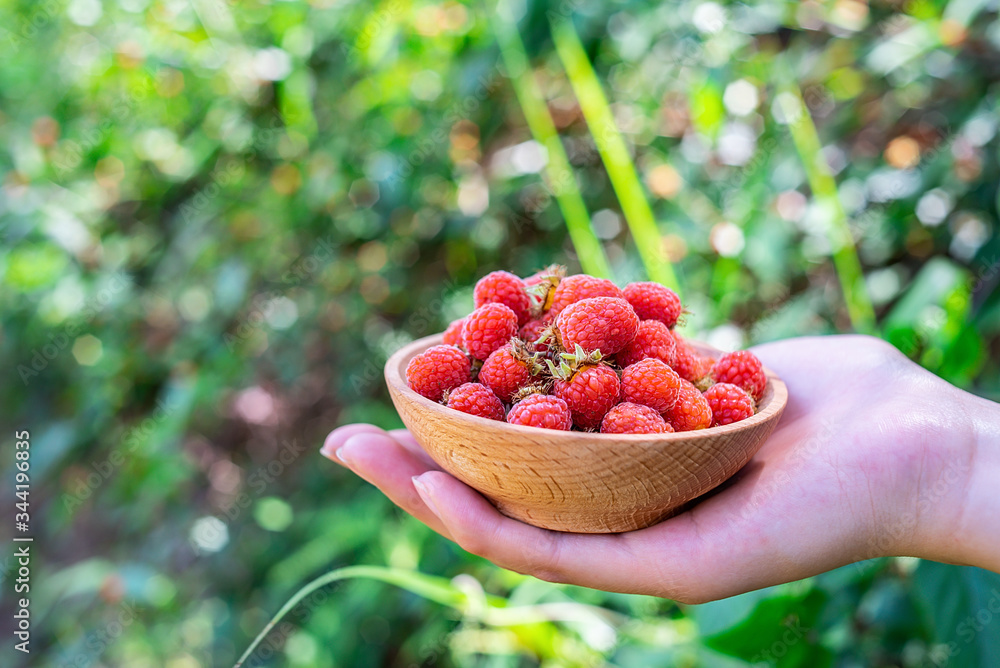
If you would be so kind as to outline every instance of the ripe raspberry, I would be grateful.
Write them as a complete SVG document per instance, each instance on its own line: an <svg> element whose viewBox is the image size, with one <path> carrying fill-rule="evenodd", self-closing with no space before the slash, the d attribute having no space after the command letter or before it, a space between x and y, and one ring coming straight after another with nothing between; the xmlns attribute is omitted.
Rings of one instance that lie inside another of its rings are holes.
<svg viewBox="0 0 1000 668"><path fill-rule="evenodd" d="M448 394L447 406L465 413L493 420L504 421L505 417L503 404L490 389L479 383L465 383Z"/></svg>
<svg viewBox="0 0 1000 668"><path fill-rule="evenodd" d="M411 359L407 366L406 376L409 387L421 395L433 401L441 401L445 393L471 380L471 363L468 357L458 348L448 345L436 345Z"/></svg>
<svg viewBox="0 0 1000 668"><path fill-rule="evenodd" d="M538 342L544 330L551 324L551 321L546 319L538 319L530 321L519 329L518 337L527 344L529 348L536 352L547 352L550 348L549 342Z"/></svg>
<svg viewBox="0 0 1000 668"><path fill-rule="evenodd" d="M729 383L716 383L705 391L704 395L712 411L712 426L724 425L743 420L754 415L755 410L753 401L749 394L740 387Z"/></svg>
<svg viewBox="0 0 1000 668"><path fill-rule="evenodd" d="M710 427L712 423L712 411L706 398L691 382L682 379L679 395L676 403L671 409L665 412L663 416L673 428L677 432L696 430Z"/></svg>
<svg viewBox="0 0 1000 668"><path fill-rule="evenodd" d="M760 361L752 352L744 350L725 354L716 362L711 372L713 380L718 383L731 383L744 389L758 402L763 395L767 380Z"/></svg>
<svg viewBox="0 0 1000 668"><path fill-rule="evenodd" d="M564 309L571 304L587 299L597 297L608 297L624 299L622 291L610 280L598 278L584 274L578 274L561 279L557 286L552 294L552 303L548 312L553 316L558 315Z"/></svg>
<svg viewBox="0 0 1000 668"><path fill-rule="evenodd" d="M462 332L465 320L465 318L461 318L453 321L449 324L443 335L442 340L443 344L448 345L452 345L457 347L462 345Z"/></svg>
<svg viewBox="0 0 1000 668"><path fill-rule="evenodd" d="M519 326L525 324L530 318L530 312L531 302L523 281L515 275L505 271L494 271L481 278L476 284L474 290L474 303L477 308L489 303L500 303L509 307L517 317Z"/></svg>
<svg viewBox="0 0 1000 668"><path fill-rule="evenodd" d="M538 394L533 394L514 405L507 415L507 423L514 424L560 430L570 430L572 426L572 415L565 401L555 396Z"/></svg>
<svg viewBox="0 0 1000 668"><path fill-rule="evenodd" d="M612 408L603 419L600 429L601 433L634 434L667 433L675 430L654 410L650 407L634 403L624 402Z"/></svg>
<svg viewBox="0 0 1000 668"><path fill-rule="evenodd" d="M649 282L638 282L627 285L622 292L641 320L658 320L671 328L674 327L682 310L681 302L678 296L673 290L657 283Z"/></svg>
<svg viewBox="0 0 1000 668"><path fill-rule="evenodd" d="M693 383L697 382L706 376L712 368L713 360L699 353L683 340L679 334L672 332L676 342L675 362L672 366L681 377Z"/></svg>
<svg viewBox="0 0 1000 668"><path fill-rule="evenodd" d="M614 370L603 364L585 365L578 370L567 380L556 380L553 389L554 395L564 400L572 413L574 424L582 429L590 430L599 427L603 418L618 401L620 382Z"/></svg>
<svg viewBox="0 0 1000 668"><path fill-rule="evenodd" d="M598 350L606 357L617 353L634 339L639 326L639 319L625 300L609 297L596 297L582 300L569 305L558 315L557 326L561 342L565 350L571 350L578 344L587 352Z"/></svg>
<svg viewBox="0 0 1000 668"><path fill-rule="evenodd" d="M513 395L523 386L531 382L533 375L539 374L544 369L532 357L525 344L517 339L491 353L484 363L477 379L505 403L511 403Z"/></svg>
<svg viewBox="0 0 1000 668"><path fill-rule="evenodd" d="M484 360L495 350L507 343L511 338L517 334L517 316L509 307L498 303L488 303L478 308L465 318L462 338L465 347L474 358Z"/></svg>
<svg viewBox="0 0 1000 668"><path fill-rule="evenodd" d="M666 325L656 320L645 320L640 322L636 336L627 346L616 355L616 362L623 368L646 358L653 358L658 359L671 366L675 364L676 348L676 342Z"/></svg>
<svg viewBox="0 0 1000 668"><path fill-rule="evenodd" d="M647 358L623 369L621 382L625 398L629 402L648 406L661 413L670 410L677 401L681 385L681 378L673 369L658 359Z"/></svg>

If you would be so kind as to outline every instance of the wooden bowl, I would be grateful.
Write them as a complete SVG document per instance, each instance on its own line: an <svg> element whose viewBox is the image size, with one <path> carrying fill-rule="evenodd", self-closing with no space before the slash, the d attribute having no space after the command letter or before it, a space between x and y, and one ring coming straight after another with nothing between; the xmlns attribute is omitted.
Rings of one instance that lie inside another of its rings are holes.
<svg viewBox="0 0 1000 668"><path fill-rule="evenodd" d="M429 400L408 388L405 378L406 365L414 356L441 342L441 334L417 340L394 353L385 365L385 378L394 404L405 425L434 461L445 471L482 493L505 515L542 528L577 533L618 533L644 528L661 521L734 475L749 461L776 426L787 401L786 385L772 372L765 368L769 381L756 415L741 422L697 431L643 435L625 435L552 430L509 424L469 415ZM702 353L716 357L721 353L705 345L692 342Z"/></svg>

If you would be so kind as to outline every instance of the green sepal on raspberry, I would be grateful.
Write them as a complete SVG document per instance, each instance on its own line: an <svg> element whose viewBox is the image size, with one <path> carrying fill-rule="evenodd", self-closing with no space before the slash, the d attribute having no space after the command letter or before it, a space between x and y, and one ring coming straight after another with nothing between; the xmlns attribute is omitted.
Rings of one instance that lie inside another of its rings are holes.
<svg viewBox="0 0 1000 668"><path fill-rule="evenodd" d="M490 389L505 403L510 403L514 394L523 386L532 382L533 378L544 373L544 367L539 361L535 353L520 339L512 338L509 343L490 354L479 371L478 381Z"/></svg>
<svg viewBox="0 0 1000 668"><path fill-rule="evenodd" d="M617 373L605 364L585 364L572 372L568 378L556 380L553 387L554 395L564 400L571 411L574 424L581 429L588 430L598 429L605 415L618 403L620 383Z"/></svg>

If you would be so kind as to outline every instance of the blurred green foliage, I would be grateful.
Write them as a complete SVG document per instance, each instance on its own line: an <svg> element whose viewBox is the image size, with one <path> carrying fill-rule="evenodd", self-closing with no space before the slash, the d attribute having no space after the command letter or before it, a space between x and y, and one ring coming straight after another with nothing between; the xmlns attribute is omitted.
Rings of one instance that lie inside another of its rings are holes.
<svg viewBox="0 0 1000 668"><path fill-rule="evenodd" d="M466 554L395 510L381 495L315 453L329 429L352 420L398 425L381 383L381 363L401 343L437 331L470 308L473 280L496 267L525 274L553 261L580 267L553 193L577 192L619 283L646 275L600 150L621 133L691 312L686 329L722 347L852 327L842 285L873 306L879 332L924 366L987 397L1000 398L1000 244L998 238L1000 24L995 3L976 0L881 2L509 2L529 60L515 73L500 55L493 5L415 1L9 0L0 5L0 351L4 364L2 432L31 431L35 651L27 660L4 641L3 666L202 666L231 664L277 609L308 579L351 563L389 566L403 587L355 578L313 593L271 635L248 665L683 666L1000 666L996 615L988 612L1000 578L980 571L900 559L861 563L806 581L700 606L551 585L500 570ZM570 17L605 95L614 126L592 134L575 93L552 39L552 25ZM514 90L540 90L573 171L564 183L546 181L547 152L534 142ZM470 605L485 589L500 606L585 604L575 621L507 623ZM8 550L0 599L5 639L12 609Z"/></svg>

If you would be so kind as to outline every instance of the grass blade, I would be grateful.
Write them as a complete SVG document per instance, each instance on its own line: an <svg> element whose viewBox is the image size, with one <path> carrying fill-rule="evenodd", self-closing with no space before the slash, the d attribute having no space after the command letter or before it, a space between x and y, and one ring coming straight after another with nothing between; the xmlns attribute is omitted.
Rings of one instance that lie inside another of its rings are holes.
<svg viewBox="0 0 1000 668"><path fill-rule="evenodd" d="M611 268L604 250L592 229L589 216L571 167L540 89L531 70L524 46L508 7L502 1L498 6L493 25L504 63L512 82L519 103L534 139L548 151L548 162L545 169L547 184L555 198L564 218L570 238L576 250L582 270L586 273L605 278L612 278Z"/></svg>
<svg viewBox="0 0 1000 668"><path fill-rule="evenodd" d="M650 279L679 291L679 285L672 266L664 254L660 235L653 214L624 141L618 129L597 76L569 19L556 19L551 25L555 46L580 105L612 184L648 275Z"/></svg>
<svg viewBox="0 0 1000 668"><path fill-rule="evenodd" d="M829 170L821 151L822 147L814 124L797 86L793 84L787 84L781 87L782 93L790 95L784 110L788 127L796 150L804 166L813 197L830 212L831 219L828 231L834 262L852 325L858 332L872 334L876 332L875 313L867 291L862 270L847 217L840 200L836 184Z"/></svg>

